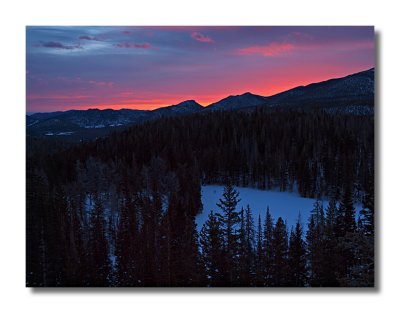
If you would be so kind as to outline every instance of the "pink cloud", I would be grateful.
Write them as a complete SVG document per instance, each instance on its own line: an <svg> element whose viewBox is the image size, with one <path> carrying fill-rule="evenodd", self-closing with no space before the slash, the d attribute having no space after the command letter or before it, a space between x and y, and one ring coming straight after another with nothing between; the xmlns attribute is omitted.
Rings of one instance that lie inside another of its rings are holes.
<svg viewBox="0 0 400 313"><path fill-rule="evenodd" d="M290 43L283 43L273 42L266 45L260 45L252 46L240 49L236 52L240 55L255 55L270 56L274 56L286 53L291 51L295 49L294 45Z"/></svg>
<svg viewBox="0 0 400 313"><path fill-rule="evenodd" d="M132 48L147 49L151 48L151 45L148 43L139 44L135 43L130 43L124 42L126 43L119 43L114 45L114 47L119 48Z"/></svg>
<svg viewBox="0 0 400 313"><path fill-rule="evenodd" d="M213 43L214 41L213 39L202 34L197 32L193 32L191 35L192 38L200 42L207 43Z"/></svg>

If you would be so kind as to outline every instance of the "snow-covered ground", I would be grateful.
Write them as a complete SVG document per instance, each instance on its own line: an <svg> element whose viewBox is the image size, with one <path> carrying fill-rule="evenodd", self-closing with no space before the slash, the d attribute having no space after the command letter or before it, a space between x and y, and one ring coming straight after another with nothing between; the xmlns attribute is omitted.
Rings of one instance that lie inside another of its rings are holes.
<svg viewBox="0 0 400 313"><path fill-rule="evenodd" d="M295 193L283 192L267 190L261 190L252 188L234 187L239 193L240 201L238 205L238 212L243 206L244 210L248 204L252 210L256 228L257 226L259 213L261 216L262 223L264 223L267 206L269 206L270 212L275 222L280 216L286 221L289 229L295 225L300 212L302 225L306 228L310 214L316 200L311 198L302 198L299 194ZM215 212L220 212L220 210L216 205L222 197L224 187L217 185L206 185L202 187L202 194L203 212L196 217L197 228L200 232L202 226L206 220L211 210ZM356 216L361 209L361 204L355 204ZM324 208L328 207L328 201L323 201Z"/></svg>

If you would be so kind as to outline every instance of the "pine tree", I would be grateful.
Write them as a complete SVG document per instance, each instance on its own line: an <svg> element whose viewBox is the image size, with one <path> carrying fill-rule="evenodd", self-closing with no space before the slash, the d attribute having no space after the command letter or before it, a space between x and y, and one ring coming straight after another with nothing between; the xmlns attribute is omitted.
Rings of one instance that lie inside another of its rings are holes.
<svg viewBox="0 0 400 313"><path fill-rule="evenodd" d="M311 214L314 215L315 221L319 228L320 235L321 234L322 234L324 230L325 226L325 215L322 202L319 200L317 200L314 205L314 209L312 210Z"/></svg>
<svg viewBox="0 0 400 313"><path fill-rule="evenodd" d="M46 235L51 242L52 249L51 253L52 257L51 263L53 264L53 274L54 276L52 285L57 286L61 286L70 285L70 276L65 271L75 266L71 262L71 255L74 253L70 249L68 234L70 226L69 211L66 194L62 187L58 186L54 191L51 197L53 199L52 203L51 212L49 212L48 217L52 219L47 221L52 229L50 234ZM75 275L71 275L72 279Z"/></svg>
<svg viewBox="0 0 400 313"><path fill-rule="evenodd" d="M328 287L335 287L339 284L336 278L335 274L337 270L338 262L339 262L337 252L337 239L335 234L336 224L336 218L337 212L336 201L334 197L332 197L329 202L326 212L325 226L324 230L323 243L321 247L323 254L323 258L321 268L321 285Z"/></svg>
<svg viewBox="0 0 400 313"><path fill-rule="evenodd" d="M249 278L250 274L249 271L249 253L246 237L246 228L244 210L242 207L239 214L240 220L240 226L238 232L238 248L237 255L238 259L237 264L238 268L237 269L237 286L244 286L249 283Z"/></svg>
<svg viewBox="0 0 400 313"><path fill-rule="evenodd" d="M218 201L217 206L221 209L222 213L217 213L216 215L220 222L224 240L225 262L226 275L225 280L227 286L233 286L237 279L236 273L237 269L237 259L238 243L237 226L240 220L236 207L239 201L239 194L230 183L224 187L223 198Z"/></svg>
<svg viewBox="0 0 400 313"><path fill-rule="evenodd" d="M89 256L88 260L91 267L89 271L88 284L91 286L100 287L109 286L110 263L108 252L108 242L105 229L104 220L103 205L99 196L95 193L94 202L94 206L90 215L90 223L88 249Z"/></svg>
<svg viewBox="0 0 400 313"><path fill-rule="evenodd" d="M168 230L165 234L161 233L161 241L165 241L167 245L167 253L160 252L160 263L167 259L168 261L168 266L166 269L169 276L165 286L196 286L200 280L199 265L199 260L198 241L195 220L190 214L185 204L185 200L186 196L175 193L171 196L166 218ZM163 270L161 270L160 275L164 275Z"/></svg>
<svg viewBox="0 0 400 313"><path fill-rule="evenodd" d="M326 275L330 276L328 268L334 266L335 262L334 255L334 250L326 251L327 245L327 233L330 231L333 237L332 229L334 220L334 213L335 209L332 207L332 203L330 203L330 208L329 215L326 219L322 203L320 201L316 201L312 210L306 238L307 240L307 251L309 259L309 282L311 286L324 286L328 284ZM333 241L329 243L334 245Z"/></svg>
<svg viewBox="0 0 400 313"><path fill-rule="evenodd" d="M238 284L241 286L254 286L255 256L254 245L255 239L254 226L254 222L252 216L250 207L248 205L244 214L243 207L240 213L240 218L239 241L238 261L239 269L239 280Z"/></svg>
<svg viewBox="0 0 400 313"><path fill-rule="evenodd" d="M347 186L344 191L342 197L338 210L337 223L337 253L338 257L337 278L342 286L347 286L351 280L349 277L351 268L355 265L356 259L355 243L357 235L356 233L355 210L353 204L353 199L351 189Z"/></svg>
<svg viewBox="0 0 400 313"><path fill-rule="evenodd" d="M254 227L254 220L252 215L252 211L249 205L247 205L245 217L246 218L245 222L246 230L246 242L248 254L248 261L249 281L249 285L253 285L254 283L255 267L255 240L256 235Z"/></svg>
<svg viewBox="0 0 400 313"><path fill-rule="evenodd" d="M341 282L343 286L358 287L374 287L374 241L373 237L366 235L363 227L350 237L350 242L353 262L349 266L347 270L346 275L341 277Z"/></svg>
<svg viewBox="0 0 400 313"><path fill-rule="evenodd" d="M286 224L280 216L276 223L273 231L273 235L271 244L272 248L272 283L274 287L280 287L287 286L288 282L287 278L288 268L288 237L287 233Z"/></svg>
<svg viewBox="0 0 400 313"><path fill-rule="evenodd" d="M273 250L272 242L273 238L274 226L273 220L269 210L269 207L267 206L266 216L264 225L263 248L263 266L265 286L273 286L272 275Z"/></svg>
<svg viewBox="0 0 400 313"><path fill-rule="evenodd" d="M318 249L320 248L318 244L319 243L318 238L318 234L317 227L315 221L315 216L311 215L306 236L307 244L307 254L309 262L308 268L309 272L309 280L311 286L318 286L319 277L319 273L318 269L319 265L319 254Z"/></svg>
<svg viewBox="0 0 400 313"><path fill-rule="evenodd" d="M367 183L366 192L363 198L363 208L360 213L361 228L357 231L357 235L355 244L357 247L355 250L355 264L350 269L350 275L352 278L351 286L361 286L370 287L374 286L375 278L374 241L375 243L374 234L375 234L374 227L374 191L373 174L369 170L367 178Z"/></svg>
<svg viewBox="0 0 400 313"><path fill-rule="evenodd" d="M331 198L327 207L325 215L326 216L325 231L325 235L329 241L330 240L333 239L335 235L335 227L337 215L337 211L336 202L334 198Z"/></svg>
<svg viewBox="0 0 400 313"><path fill-rule="evenodd" d="M369 173L366 191L362 202L363 208L360 213L361 213L361 220L363 224L364 230L365 235L373 237L374 235L374 187L373 174Z"/></svg>
<svg viewBox="0 0 400 313"><path fill-rule="evenodd" d="M255 258L255 273L256 277L255 280L255 284L258 288L264 285L264 270L263 263L264 259L263 246L263 231L261 223L261 216L260 214L258 218L257 237L256 253Z"/></svg>
<svg viewBox="0 0 400 313"><path fill-rule="evenodd" d="M224 250L223 235L220 222L212 210L209 215L207 220L203 226L200 233L200 242L202 261L204 265L206 274L206 279L208 283L208 286L224 286L225 283L224 278Z"/></svg>
<svg viewBox="0 0 400 313"><path fill-rule="evenodd" d="M301 287L305 286L307 280L306 261L306 254L305 243L303 239L303 231L300 222L300 216L293 231L291 231L289 242L288 265L289 272L288 279L288 285L294 287Z"/></svg>
<svg viewBox="0 0 400 313"><path fill-rule="evenodd" d="M140 285L138 281L139 279L138 275L139 257L139 234L137 222L137 213L134 204L127 193L125 196L125 204L121 207L118 221L119 221L117 229L116 244L116 252L115 250L116 260L117 284L120 286L136 286Z"/></svg>
<svg viewBox="0 0 400 313"><path fill-rule="evenodd" d="M142 226L140 230L140 238L142 239L141 252L142 250L143 266L140 275L142 277L141 281L142 285L151 287L158 286L160 282L160 250L159 250L161 235L162 203L162 181L161 179L164 175L163 162L158 158L152 160L154 168L143 168L141 175L145 185L146 193L140 194L138 204L142 221ZM157 179L157 172L158 171L159 176Z"/></svg>
<svg viewBox="0 0 400 313"><path fill-rule="evenodd" d="M45 177L39 173L34 173L31 171L27 171L26 192L27 203L26 212L26 240L26 285L29 287L40 287L47 286L47 275L46 258L47 254L45 241L44 222L45 215L48 210L49 202L48 186Z"/></svg>
<svg viewBox="0 0 400 313"><path fill-rule="evenodd" d="M347 232L353 233L356 229L355 214L355 210L353 204L352 192L348 186L344 191L342 197L337 213L337 237L344 237Z"/></svg>

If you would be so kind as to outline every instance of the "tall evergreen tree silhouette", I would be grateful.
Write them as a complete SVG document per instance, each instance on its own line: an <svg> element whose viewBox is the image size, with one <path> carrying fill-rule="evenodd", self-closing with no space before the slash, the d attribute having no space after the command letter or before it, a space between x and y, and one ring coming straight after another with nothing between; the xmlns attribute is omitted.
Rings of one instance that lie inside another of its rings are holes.
<svg viewBox="0 0 400 313"><path fill-rule="evenodd" d="M206 279L209 286L218 287L224 286L225 282L224 272L226 269L224 268L225 264L224 259L224 240L220 222L216 215L211 211L206 222L204 224L200 233L200 242L202 261L204 265L206 274Z"/></svg>
<svg viewBox="0 0 400 313"><path fill-rule="evenodd" d="M228 286L233 286L237 279L237 273L236 273L238 258L237 259L238 245L238 240L237 227L240 220L239 213L237 210L237 205L240 200L238 191L236 191L231 183L229 183L224 187L224 191L222 197L217 205L221 210L222 212L216 214L220 221L222 231L224 240L225 264L225 281Z"/></svg>
<svg viewBox="0 0 400 313"><path fill-rule="evenodd" d="M303 232L302 227L300 223L300 215L296 224L295 229L291 231L289 241L288 264L288 271L289 269L288 278L288 285L295 287L304 287L307 281L306 258L306 250L305 243L303 239Z"/></svg>
<svg viewBox="0 0 400 313"><path fill-rule="evenodd" d="M108 242L106 237L106 233L104 219L104 208L99 195L95 194L94 201L94 206L90 214L90 219L88 249L88 260L91 267L89 271L88 284L91 286L97 287L108 286L109 282L110 267L110 263L108 251Z"/></svg>
<svg viewBox="0 0 400 313"><path fill-rule="evenodd" d="M367 184L365 194L363 198L362 203L361 218L365 234L365 235L373 237L374 235L374 184L373 173L369 171L367 180Z"/></svg>
<svg viewBox="0 0 400 313"><path fill-rule="evenodd" d="M264 281L266 286L273 286L272 276L273 256L273 244L272 246L274 227L274 222L269 210L269 206L267 206L266 216L264 224L263 247L263 263L264 277Z"/></svg>
<svg viewBox="0 0 400 313"><path fill-rule="evenodd" d="M280 216L275 225L273 232L272 243L271 241L272 249L272 282L273 286L287 286L288 282L287 276L288 274L288 237L287 233L286 224Z"/></svg>
<svg viewBox="0 0 400 313"><path fill-rule="evenodd" d="M261 217L260 213L258 217L257 238L256 248L255 261L255 285L259 287L260 287L264 285L264 265L263 260L264 262L263 241L263 231L261 221Z"/></svg>

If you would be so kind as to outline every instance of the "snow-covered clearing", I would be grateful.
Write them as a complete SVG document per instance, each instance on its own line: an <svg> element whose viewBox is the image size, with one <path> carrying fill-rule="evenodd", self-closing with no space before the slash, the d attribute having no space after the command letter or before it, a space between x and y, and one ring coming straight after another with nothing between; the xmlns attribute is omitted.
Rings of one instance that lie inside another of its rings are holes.
<svg viewBox="0 0 400 313"><path fill-rule="evenodd" d="M243 206L244 210L248 204L252 210L255 226L257 226L259 213L261 216L262 223L264 223L267 206L269 206L270 212L275 222L280 216L286 221L289 229L295 225L300 212L302 225L306 229L311 210L312 210L317 199L307 198L302 198L298 193L283 192L268 190L261 190L252 188L234 187L239 193L240 201L238 205L238 212ZM222 197L224 187L217 185L206 185L202 187L202 194L203 212L196 217L197 229L200 231L211 210L218 212L222 211L216 205ZM361 204L355 204L356 214L356 218L361 208ZM328 205L328 201L322 202L325 209Z"/></svg>

